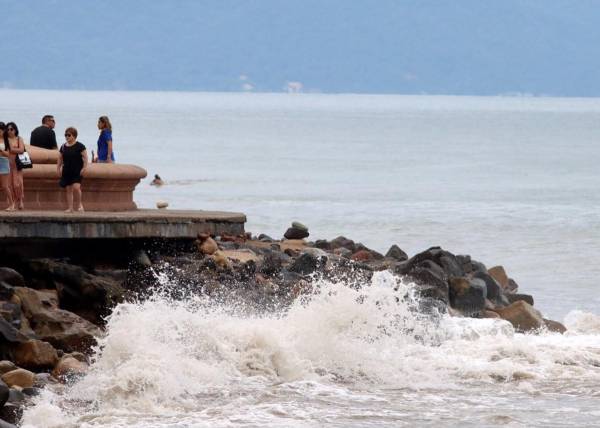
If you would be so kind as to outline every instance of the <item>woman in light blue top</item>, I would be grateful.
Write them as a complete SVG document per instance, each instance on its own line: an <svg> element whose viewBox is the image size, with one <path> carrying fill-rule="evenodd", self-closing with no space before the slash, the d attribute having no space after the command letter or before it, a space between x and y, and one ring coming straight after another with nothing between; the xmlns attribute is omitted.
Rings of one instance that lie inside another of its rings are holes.
<svg viewBox="0 0 600 428"><path fill-rule="evenodd" d="M5 192L7 204L6 211L14 211L15 209L14 201L10 187L10 174L9 151L10 150L5 147L0 146L4 150L0 150L0 188ZM4 134L6 127L5 123L0 121L0 140L4 141Z"/></svg>
<svg viewBox="0 0 600 428"><path fill-rule="evenodd" d="M96 162L103 163L114 163L115 159L113 150L112 131L112 126L108 117L106 116L101 116L98 121L97 127L101 132L98 141L98 146Z"/></svg>

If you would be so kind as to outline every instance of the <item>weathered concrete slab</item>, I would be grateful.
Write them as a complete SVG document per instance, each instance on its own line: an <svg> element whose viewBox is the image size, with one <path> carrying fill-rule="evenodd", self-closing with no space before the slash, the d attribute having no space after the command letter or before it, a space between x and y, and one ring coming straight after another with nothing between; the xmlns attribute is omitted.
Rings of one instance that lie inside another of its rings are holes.
<svg viewBox="0 0 600 428"><path fill-rule="evenodd" d="M243 233L246 216L241 213L235 213L212 211L142 210L121 212L101 212L67 213L56 211L34 211L0 212L0 238L83 239L114 239L161 238L194 239L200 231L216 235L225 233L235 235Z"/></svg>

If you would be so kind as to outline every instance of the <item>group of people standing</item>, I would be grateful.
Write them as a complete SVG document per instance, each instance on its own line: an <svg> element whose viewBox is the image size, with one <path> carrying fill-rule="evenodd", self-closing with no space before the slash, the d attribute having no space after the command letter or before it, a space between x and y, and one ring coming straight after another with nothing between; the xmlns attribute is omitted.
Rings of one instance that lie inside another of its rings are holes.
<svg viewBox="0 0 600 428"><path fill-rule="evenodd" d="M54 129L56 122L52 115L45 115L42 119L42 125L32 131L29 145L51 150L58 150L57 172L60 177L59 186L66 189L67 205L67 212L73 212L76 205L76 211L83 211L81 188L82 177L88 165L88 156L86 146L77 141L78 131L73 127L68 127L65 131L65 142L59 149ZM17 157L26 151L24 140L20 137L17 125L13 122L6 123L0 121L0 137L4 142L3 150L0 150L0 187L5 193L8 206L5 211L24 210L24 201L23 172ZM113 147L111 122L107 116L100 116L97 125L100 132L97 144L97 155L92 149L92 162L105 163L115 163Z"/></svg>

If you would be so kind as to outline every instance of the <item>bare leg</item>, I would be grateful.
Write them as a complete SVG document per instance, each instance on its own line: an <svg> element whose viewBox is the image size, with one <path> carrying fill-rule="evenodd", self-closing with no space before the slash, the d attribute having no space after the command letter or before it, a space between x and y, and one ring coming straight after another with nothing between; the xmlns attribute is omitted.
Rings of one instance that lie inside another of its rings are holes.
<svg viewBox="0 0 600 428"><path fill-rule="evenodd" d="M14 205L14 201L12 193L10 186L10 174L5 174L7 175L0 175L0 186L5 193L6 194L7 206L6 210L11 211L15 209Z"/></svg>
<svg viewBox="0 0 600 428"><path fill-rule="evenodd" d="M82 203L82 197L81 184L79 183L74 183L73 185L74 199L77 203L77 211L83 212L84 210Z"/></svg>
<svg viewBox="0 0 600 428"><path fill-rule="evenodd" d="M67 205L68 209L64 211L67 212L73 212L73 185L70 185L66 186Z"/></svg>
<svg viewBox="0 0 600 428"><path fill-rule="evenodd" d="M24 194L23 189L23 172L15 169L11 171L11 180L12 188L14 203L18 209L23 209L23 198Z"/></svg>

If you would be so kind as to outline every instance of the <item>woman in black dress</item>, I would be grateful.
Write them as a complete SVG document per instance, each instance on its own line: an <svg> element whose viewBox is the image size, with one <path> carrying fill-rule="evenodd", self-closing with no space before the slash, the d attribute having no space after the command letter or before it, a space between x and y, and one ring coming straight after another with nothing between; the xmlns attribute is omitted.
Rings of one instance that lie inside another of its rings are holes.
<svg viewBox="0 0 600 428"><path fill-rule="evenodd" d="M70 213L74 211L74 195L78 202L77 211L83 212L81 185L82 177L83 173L86 169L88 164L87 152L85 146L76 140L78 133L75 128L70 127L65 130L66 143L61 146L57 164L57 169L58 173L61 177L59 185L66 189L68 209L64 211Z"/></svg>

